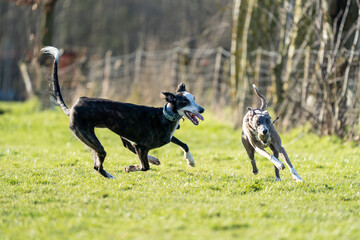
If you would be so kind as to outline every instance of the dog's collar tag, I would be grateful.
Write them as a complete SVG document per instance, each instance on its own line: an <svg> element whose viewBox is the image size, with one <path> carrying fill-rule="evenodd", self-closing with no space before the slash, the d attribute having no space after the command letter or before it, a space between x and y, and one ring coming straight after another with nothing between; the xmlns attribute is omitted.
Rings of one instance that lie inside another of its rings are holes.
<svg viewBox="0 0 360 240"><path fill-rule="evenodd" d="M170 109L167 108L167 104L166 103L163 109L163 113L166 118L170 121L176 122L177 121L181 119L182 118L179 114L175 113Z"/></svg>

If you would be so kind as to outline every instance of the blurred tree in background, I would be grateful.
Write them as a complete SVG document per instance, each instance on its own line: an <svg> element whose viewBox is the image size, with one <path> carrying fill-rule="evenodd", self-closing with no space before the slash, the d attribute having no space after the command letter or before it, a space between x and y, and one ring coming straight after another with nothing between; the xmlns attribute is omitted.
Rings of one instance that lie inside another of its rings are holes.
<svg viewBox="0 0 360 240"><path fill-rule="evenodd" d="M233 111L237 114L234 118L234 127L241 126L242 117L250 103L245 96L251 94L251 83L247 79L254 72L249 53L259 48L273 52L272 81L275 98L274 103L275 110L283 117L297 116L296 112L306 111L308 115L315 116L316 125L322 134L334 134L345 136L345 114L347 110L347 96L356 94L357 79L352 80L352 92L348 94L349 84L349 75L354 58L358 60L358 56L355 52L358 48L360 21L359 0L286 0L266 1L250 0L246 1L234 0L232 39L232 87ZM314 59L314 65L310 66L314 70L314 74L310 76L311 80L305 79L303 86L297 82L292 73L297 67L304 68L296 65L305 58L305 54L296 54L307 49L316 51L317 55ZM302 94L305 100L310 85L318 87L323 91L316 97L322 106L305 109L304 101L300 105L300 99L294 99L295 94L288 94L296 92Z"/></svg>
<svg viewBox="0 0 360 240"><path fill-rule="evenodd" d="M52 45L76 52L84 50L88 54L95 54L102 55L109 50L116 55L132 52L138 49L153 50L168 49L176 46L194 48L205 48L221 46L230 48L231 6L231 0L217 0L213 1L199 0L184 1L158 0L149 1L145 0L126 0L122 1L112 0L98 1L94 0L82 1L66 0L62 1L50 0L9 0L0 2L0 99L7 100L23 99L27 96L22 94L24 85L21 79L18 64L20 59L24 62L36 61L42 45Z"/></svg>

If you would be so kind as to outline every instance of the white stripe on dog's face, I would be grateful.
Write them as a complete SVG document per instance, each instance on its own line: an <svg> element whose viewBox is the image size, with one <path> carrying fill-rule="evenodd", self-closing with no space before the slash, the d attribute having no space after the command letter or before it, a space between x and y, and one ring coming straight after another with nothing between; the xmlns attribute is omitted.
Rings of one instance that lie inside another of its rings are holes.
<svg viewBox="0 0 360 240"><path fill-rule="evenodd" d="M184 107L180 109L178 109L178 113L180 111L182 114L179 115L184 115L183 113L184 111L188 111L194 113L198 113L200 112L202 108L197 104L193 95L187 92L183 92L183 96L188 99L189 103L189 104Z"/></svg>

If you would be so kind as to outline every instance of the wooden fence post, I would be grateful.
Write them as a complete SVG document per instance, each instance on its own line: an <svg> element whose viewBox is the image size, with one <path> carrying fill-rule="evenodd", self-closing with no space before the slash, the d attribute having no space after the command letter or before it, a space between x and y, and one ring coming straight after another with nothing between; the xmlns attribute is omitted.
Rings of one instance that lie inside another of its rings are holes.
<svg viewBox="0 0 360 240"><path fill-rule="evenodd" d="M131 80L130 71L130 67L129 54L125 54L124 56L124 60L123 64L124 68L124 84L128 86L131 86Z"/></svg>
<svg viewBox="0 0 360 240"><path fill-rule="evenodd" d="M18 64L20 72L24 82L27 95L28 100L29 99L32 98L34 94L31 81L26 64L24 62L20 61L19 60Z"/></svg>
<svg viewBox="0 0 360 240"><path fill-rule="evenodd" d="M220 46L218 49L217 47L217 52L215 60L214 72L213 83L213 93L212 106L214 111L218 108L219 100L218 102L220 87L219 83L220 81L220 73L221 69L222 53L223 50Z"/></svg>
<svg viewBox="0 0 360 240"><path fill-rule="evenodd" d="M142 61L143 51L140 49L136 51L135 59L134 74L134 78L133 82L131 86L131 90L129 95L131 100L134 102L136 102L140 100L141 94L140 83L139 85L141 75Z"/></svg>
<svg viewBox="0 0 360 240"><path fill-rule="evenodd" d="M226 91L229 91L229 93L231 93L231 87L230 88L230 90L228 90L228 86L231 86L230 84L231 80L231 77L229 73L231 71L230 69L231 61L228 57L228 59L224 59L223 68L222 70L223 74L222 74L224 79L222 81L220 85L220 100L219 102L221 107L224 107L228 105L228 103L231 103L231 99L227 99L230 94Z"/></svg>
<svg viewBox="0 0 360 240"><path fill-rule="evenodd" d="M102 89L101 96L104 97L108 97L108 93L110 88L110 84L111 68L111 60L112 50L111 52L110 50L106 52L105 58L104 75L104 79L102 85Z"/></svg>
<svg viewBox="0 0 360 240"><path fill-rule="evenodd" d="M188 48L182 49L182 51L179 50L178 53L179 62L178 60L179 76L180 82L189 83L189 79L190 80L187 75L188 64L188 60L187 58L189 54L190 50Z"/></svg>
<svg viewBox="0 0 360 240"><path fill-rule="evenodd" d="M253 82L260 90L261 92L262 85L260 83L260 77L261 65L261 61L262 53L260 48L257 48L256 53L255 67L254 78L254 82ZM252 103L256 103L258 101L258 97L254 95L253 94Z"/></svg>
<svg viewBox="0 0 360 240"><path fill-rule="evenodd" d="M310 48L311 47L307 46L305 52L304 70L303 80L302 84L301 97L301 106L304 108L306 104L306 101L308 93L309 80L309 76L310 58Z"/></svg>
<svg viewBox="0 0 360 240"><path fill-rule="evenodd" d="M177 70L179 66L179 56L180 48L175 48L173 51L171 58L171 87L173 87L175 89L177 87L178 79L178 72Z"/></svg>
<svg viewBox="0 0 360 240"><path fill-rule="evenodd" d="M133 86L136 86L138 83L140 79L141 72L142 56L143 54L141 49L136 52L135 61L135 69Z"/></svg>

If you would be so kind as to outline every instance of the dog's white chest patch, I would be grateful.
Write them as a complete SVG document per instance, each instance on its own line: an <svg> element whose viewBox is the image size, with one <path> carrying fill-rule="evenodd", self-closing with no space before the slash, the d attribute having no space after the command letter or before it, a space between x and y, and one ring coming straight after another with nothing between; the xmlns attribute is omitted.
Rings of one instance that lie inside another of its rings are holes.
<svg viewBox="0 0 360 240"><path fill-rule="evenodd" d="M271 137L269 136L266 142L262 141L261 141L264 147L268 147L270 145L271 141Z"/></svg>
<svg viewBox="0 0 360 240"><path fill-rule="evenodd" d="M170 142L175 132L179 125L180 120L178 121L177 122L177 123L172 131L170 135Z"/></svg>

